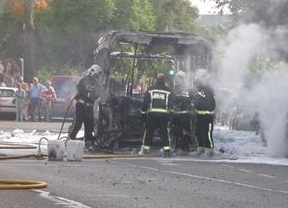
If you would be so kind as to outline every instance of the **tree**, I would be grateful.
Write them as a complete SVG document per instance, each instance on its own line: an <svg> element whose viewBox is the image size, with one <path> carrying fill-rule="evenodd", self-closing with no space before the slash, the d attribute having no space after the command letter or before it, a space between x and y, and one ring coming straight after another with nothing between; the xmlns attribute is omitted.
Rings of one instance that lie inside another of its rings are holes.
<svg viewBox="0 0 288 208"><path fill-rule="evenodd" d="M110 28L112 29L133 30L154 30L155 26L155 15L153 11L152 5L149 0L122 0L120 1L115 1L115 8L111 22Z"/></svg>
<svg viewBox="0 0 288 208"><path fill-rule="evenodd" d="M7 13L5 13L1 15L0 24L0 57L19 57L22 55L21 51L22 50L18 47L21 46L21 41L19 41L19 34L23 33L22 27L22 23L18 21L11 17L12 16Z"/></svg>
<svg viewBox="0 0 288 208"><path fill-rule="evenodd" d="M149 30L154 28L154 17L151 4L146 0L125 0L121 1L109 0L94 0L78 1L62 0L51 2L50 9L45 12L45 18L42 14L40 21L47 25L43 28L40 35L49 34L51 35L45 40L45 45L48 44L51 51L49 54L49 60L58 65L63 62L69 65L79 65L80 68L87 68L92 62L92 52L97 45L98 40L102 34L109 30L122 29L128 29L141 30L139 29Z"/></svg>
<svg viewBox="0 0 288 208"><path fill-rule="evenodd" d="M49 50L46 56L47 61L57 66L63 64L74 65L78 64L81 68L86 66L92 62L91 52L96 45L96 41L99 37L99 33L106 30L106 27L110 20L111 20L114 8L114 2L111 0L94 0L78 1L63 0L59 1L52 1L48 10L37 19L38 23L44 25L39 32L41 37L45 37L42 42ZM44 35L49 33L49 36ZM90 53L90 55L86 56Z"/></svg>
<svg viewBox="0 0 288 208"><path fill-rule="evenodd" d="M7 0L0 2L3 6L4 10L2 14L1 22L0 24L5 22L8 30L5 30L3 34L1 34L1 38L3 41L3 45L1 45L7 53L13 53L12 57L24 57L27 71L27 77L31 78L34 74L34 11L41 11L45 10L48 6L48 0ZM17 50L11 50L11 48L17 48ZM13 33L13 30L17 32L17 34ZM5 47L8 43L10 47ZM10 35L13 34L13 36Z"/></svg>
<svg viewBox="0 0 288 208"><path fill-rule="evenodd" d="M156 26L155 30L158 31L176 31L191 32L195 31L195 20L198 16L198 9L194 7L192 7L190 1L188 0L150 0L150 1L153 6L154 13L156 16Z"/></svg>
<svg viewBox="0 0 288 208"><path fill-rule="evenodd" d="M54 67L58 72L60 68L78 68L80 72L83 68L87 68L93 61L92 54L97 45L98 39L105 33L110 30L120 29L127 30L181 31L186 32L195 32L197 29L195 21L198 13L197 9L191 6L189 0L99 0L60 0L0 0L0 6L3 1L7 5L0 15L0 54L9 54L14 57L16 56L25 58L25 70L31 72L28 76L30 80L36 70L41 69L50 69Z"/></svg>
<svg viewBox="0 0 288 208"><path fill-rule="evenodd" d="M262 1L256 0L215 0L219 8L227 5L232 13L233 18L235 22L254 23L259 23L263 24L267 27L273 27L279 25L286 25L288 18L287 8L288 10L288 1L284 0L273 1L271 0L260 0Z"/></svg>

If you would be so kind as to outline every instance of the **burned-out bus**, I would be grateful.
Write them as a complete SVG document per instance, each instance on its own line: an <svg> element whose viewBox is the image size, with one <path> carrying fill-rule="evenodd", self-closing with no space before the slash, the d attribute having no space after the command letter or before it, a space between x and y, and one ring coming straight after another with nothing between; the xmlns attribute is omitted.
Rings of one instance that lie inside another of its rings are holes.
<svg viewBox="0 0 288 208"><path fill-rule="evenodd" d="M163 72L171 81L170 86L173 87L173 75L179 70L186 72L191 83L196 69L203 68L211 70L212 51L213 43L210 39L205 38L201 36L189 33L169 32L162 33L142 31L111 31L99 39L97 47L94 52L94 62L103 68L105 75L103 82L106 90L101 95L99 106L97 105L95 121L95 133L97 137L97 146L100 148L117 149L127 145L131 147L136 145L140 147L142 129L143 127L140 123L140 110L142 102L142 95L149 86L153 84L155 77L158 72Z"/></svg>

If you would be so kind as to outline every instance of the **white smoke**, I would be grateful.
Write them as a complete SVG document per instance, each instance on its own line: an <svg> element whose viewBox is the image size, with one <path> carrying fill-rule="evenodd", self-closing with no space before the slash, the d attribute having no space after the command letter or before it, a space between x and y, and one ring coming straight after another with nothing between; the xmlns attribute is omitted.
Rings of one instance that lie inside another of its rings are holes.
<svg viewBox="0 0 288 208"><path fill-rule="evenodd" d="M261 124L264 130L271 153L275 156L286 156L288 152L288 142L285 131L286 127L288 108L288 81L287 83L288 77L287 64L279 64L279 68L277 70L272 72L270 71L266 73L260 83L255 86L251 92L249 97L253 97L251 104L255 106L259 113Z"/></svg>
<svg viewBox="0 0 288 208"><path fill-rule="evenodd" d="M273 156L284 156L288 155L288 140L285 136L286 115L288 111L288 65L284 63L278 62L273 64L273 68L269 68L261 69L261 75L257 79L253 79L253 83L249 83L250 88L243 87L245 77L247 73L247 67L252 58L270 59L277 60L277 57L280 57L279 50L287 51L285 35L288 31L282 27L277 27L274 31L270 31L256 24L250 24L246 25L242 24L229 32L226 39L218 45L217 52L217 56L220 60L220 64L215 85L215 89L224 88L230 89L237 98L237 105L241 105L246 112L250 114L251 120L257 111L259 114L260 122L266 136L268 146ZM220 103L231 103L235 102L235 97L232 102L226 96Z"/></svg>
<svg viewBox="0 0 288 208"><path fill-rule="evenodd" d="M219 43L217 53L221 55L221 62L220 71L218 71L219 83L218 87L221 87L221 85L225 85L225 87L231 88L234 90L240 87L246 73L247 66L251 58L257 54L259 54L263 48L262 44L265 44L265 40L266 38L264 33L262 33L261 29L258 25L254 24L248 25L241 25L235 29L231 30L226 39Z"/></svg>

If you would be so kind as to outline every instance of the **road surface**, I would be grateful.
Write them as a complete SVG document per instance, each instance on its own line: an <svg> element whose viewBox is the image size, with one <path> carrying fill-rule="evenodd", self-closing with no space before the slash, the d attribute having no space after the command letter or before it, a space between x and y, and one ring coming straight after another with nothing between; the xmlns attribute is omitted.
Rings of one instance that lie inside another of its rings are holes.
<svg viewBox="0 0 288 208"><path fill-rule="evenodd" d="M288 206L288 167L265 165L228 163L216 161L196 161L190 158L128 158L124 159L85 159L81 162L53 161L28 159L8 160L0 161L0 178L11 179L19 179L38 180L48 183L48 188L36 190L0 190L0 208L6 208L16 207L43 208L49 207L78 208L154 208L206 208L210 207L219 208L243 207L248 208L283 208Z"/></svg>
<svg viewBox="0 0 288 208"><path fill-rule="evenodd" d="M0 208L7 208L22 207L33 208L140 208L244 208L286 208L288 203L288 167L279 165L251 164L237 164L237 160L229 161L212 160L199 160L188 157L161 158L163 157L135 158L131 158L87 159L78 162L38 160L33 158L27 159L0 160L0 179L34 180L46 182L49 186L43 189L13 190L0 190ZM12 122L1 122L1 130L14 129L16 126L27 131L32 129L47 130L59 130L62 123ZM70 124L66 123L65 128Z"/></svg>

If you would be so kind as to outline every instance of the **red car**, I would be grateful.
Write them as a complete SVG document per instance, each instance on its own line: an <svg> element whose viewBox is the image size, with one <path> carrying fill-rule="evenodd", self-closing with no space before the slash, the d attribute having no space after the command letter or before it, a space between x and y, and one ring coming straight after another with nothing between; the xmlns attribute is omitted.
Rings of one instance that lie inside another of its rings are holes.
<svg viewBox="0 0 288 208"><path fill-rule="evenodd" d="M73 118L75 113L75 101L72 102L72 100L76 94L77 93L77 89L76 87L80 78L81 77L66 75L58 75L51 78L51 83L55 90L57 97L56 101L53 101L52 106L52 117L65 117L66 111L67 113L66 117L69 118Z"/></svg>

